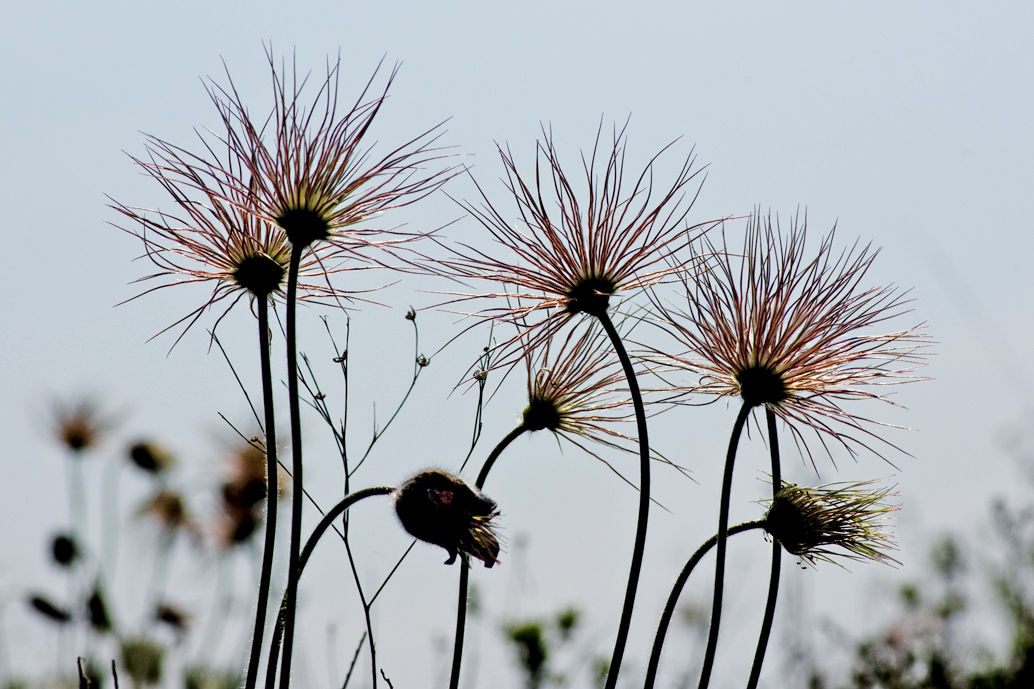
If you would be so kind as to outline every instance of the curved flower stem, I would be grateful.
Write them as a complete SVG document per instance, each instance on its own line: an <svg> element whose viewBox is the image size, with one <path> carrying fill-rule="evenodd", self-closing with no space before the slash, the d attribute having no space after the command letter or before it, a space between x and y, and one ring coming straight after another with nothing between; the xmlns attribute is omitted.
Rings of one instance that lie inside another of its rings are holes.
<svg viewBox="0 0 1034 689"><path fill-rule="evenodd" d="M629 631L645 547L650 505L650 452L645 411L635 372L618 332L605 309L593 314L604 328L622 365L635 411L640 454L640 499L637 524L637 529L622 612L605 688L615 689Z"/></svg>
<svg viewBox="0 0 1034 689"><path fill-rule="evenodd" d="M375 486L356 491L347 496L326 513L310 535L300 555L298 566L298 571L300 575L320 538L333 523L335 519L347 510L352 504L368 497L390 494L396 490L396 486Z"/></svg>
<svg viewBox="0 0 1034 689"><path fill-rule="evenodd" d="M270 336L268 324L268 297L256 297L257 303L264 421L267 479L267 497L266 526L254 629L246 679L245 689L255 689L256 685L266 618L273 561L279 492L275 426L270 355Z"/></svg>
<svg viewBox="0 0 1034 689"><path fill-rule="evenodd" d="M454 644L454 650L450 681L450 689L458 689L460 672L462 661L469 578L469 564L466 557L462 557L460 565L461 566L457 608L457 619ZM510 443L527 430L526 426L522 423L512 430L492 451L486 460L479 474L475 485L478 490L482 488L487 478L488 474L498 458Z"/></svg>
<svg viewBox="0 0 1034 689"><path fill-rule="evenodd" d="M676 581L670 594L656 632L655 639L649 662L644 689L652 689L655 682L661 652L669 624L682 591L694 568L716 543L718 539L717 534L702 544L687 562ZM729 536L755 529L764 528L764 520L757 520L732 526L728 531Z"/></svg>
<svg viewBox="0 0 1034 689"><path fill-rule="evenodd" d="M717 536L716 567L712 611L709 633L698 689L707 689L713 665L721 619L728 525L734 462L741 434L752 408L748 403L744 402L737 417L730 439L725 466L720 506L719 525Z"/></svg>
<svg viewBox="0 0 1034 689"><path fill-rule="evenodd" d="M301 255L305 247L292 245L286 296L286 333L287 365L292 451L292 477L295 487L292 493L292 515L287 587L285 592L283 656L280 683L281 689L288 689L289 685L296 614L301 536L303 476L302 471L302 437L300 425L300 410L296 332L296 305L298 273Z"/></svg>
<svg viewBox="0 0 1034 689"><path fill-rule="evenodd" d="M773 537L772 544L773 549L768 598L757 648L748 684L746 689L756 689L759 679L772 627L777 600L780 578L782 547L778 540ZM776 417L772 410L766 408L766 414L772 465L772 480L773 500L781 487L781 480L780 457L776 421Z"/></svg>
<svg viewBox="0 0 1034 689"><path fill-rule="evenodd" d="M300 552L296 569L296 585L304 568L316 545L327 529L333 525L334 520L355 503L368 497L390 494L397 489L393 486L375 486L350 493L324 515L307 540L304 549ZM289 591L285 591L277 621L272 637L267 667L266 688L270 689L274 687L281 642L285 637L285 632ZM285 661L281 677L281 684L287 667ZM286 652L286 643L283 648Z"/></svg>

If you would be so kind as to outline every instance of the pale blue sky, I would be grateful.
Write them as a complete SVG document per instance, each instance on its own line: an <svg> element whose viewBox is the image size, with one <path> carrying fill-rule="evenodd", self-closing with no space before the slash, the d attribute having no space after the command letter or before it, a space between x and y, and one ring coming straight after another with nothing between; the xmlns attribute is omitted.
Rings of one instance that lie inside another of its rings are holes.
<svg viewBox="0 0 1034 689"><path fill-rule="evenodd" d="M137 242L108 224L119 220L104 195L130 205L168 205L155 186L137 173L125 154L143 154L143 131L189 147L193 128L217 124L200 78L223 80L223 63L256 111L268 106L268 76L262 41L317 73L341 51L344 93L354 93L381 58L404 63L377 133L388 144L451 117L443 143L456 146L488 193L505 204L493 142L506 142L527 162L542 124L551 125L561 153L576 166L578 148L590 146L597 126L629 118L629 166L635 170L663 145L681 136L667 160L673 166L693 148L709 174L692 219L744 214L757 204L786 216L806 206L811 229L884 247L870 278L912 289L915 312L900 325L923 321L937 345L926 374L935 380L902 389L897 399L911 410L873 409L877 417L919 429L892 438L912 455L894 457L900 473L873 457L821 465L822 480L893 475L901 493L902 571L857 565L850 576L827 567L804 574L814 612L857 624L887 581L922 575L928 538L954 528L980 539L991 495L1030 493L999 440L1012 428L1031 428L1032 224L1028 206L1034 189L1034 8L1028 3L641 3L191 2L20 3L0 9L0 180L6 260L0 415L8 442L0 493L0 586L11 592L36 582L59 593L59 579L45 567L41 542L66 519L60 450L48 442L46 412L52 398L93 392L125 412L120 438L152 433L167 440L193 469L217 474L219 411L243 421L247 410L228 371L197 328L167 357L171 339L146 340L202 298L187 288L113 309L137 291L127 283L147 272ZM608 639L616 623L632 536L635 495L589 458L538 437L519 441L492 478L487 492L502 504L508 536L527 533L533 584L522 601L522 614L542 614L569 602L591 610L589 624ZM658 420L658 448L691 468L699 485L665 475L657 496L674 514L656 510L628 660L641 668L665 593L685 557L715 529L720 456L734 412L718 405L685 418ZM460 341L432 363L401 426L387 436L365 481L396 481L424 465L453 466L465 449L473 399L447 392L482 344L480 334ZM435 633L451 634L455 570L441 567L439 551L421 547L404 567L378 613L385 666L397 686L431 686ZM365 308L354 319L356 441L368 432L371 389L383 411L405 383L410 344L405 308L433 304L435 284L406 279L381 298L395 309ZM327 687L322 642L326 622L337 619L342 657L351 651L357 614L339 548L328 542L305 586L307 635L314 646L309 687ZM384 574L407 541L384 506L367 509L370 578ZM522 404L518 379L489 406L482 455L515 423ZM753 518L763 455L757 442L745 451L737 486L740 517ZM243 309L220 327L241 369L254 367L253 322ZM424 231L462 214L440 195L392 219ZM729 621L741 620L745 638L723 634L723 648L753 644L761 594L730 598ZM763 587L768 549L754 546L731 552L748 586ZM427 312L420 315L425 352L431 353L457 330L450 315ZM509 573L502 567L477 575L488 608L501 614ZM741 685L748 672L733 651L720 654L717 687ZM310 471L317 492L332 501L339 481L333 460ZM480 672L486 683L505 656L486 641ZM309 422L313 461L330 446L313 419ZM477 241L478 225L464 219L445 234ZM8 638L29 621L14 610L4 618ZM473 198L470 182L460 178L448 187L454 197ZM325 347L312 311L308 350ZM790 478L814 481L803 468L793 468ZM26 639L45 646L45 635L26 631ZM143 486L126 481L127 500ZM766 675L778 686L778 663Z"/></svg>

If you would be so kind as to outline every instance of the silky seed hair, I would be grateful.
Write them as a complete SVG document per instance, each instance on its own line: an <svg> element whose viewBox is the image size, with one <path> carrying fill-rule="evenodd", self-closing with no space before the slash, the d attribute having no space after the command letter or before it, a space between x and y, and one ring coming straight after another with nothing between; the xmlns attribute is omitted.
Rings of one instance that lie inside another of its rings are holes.
<svg viewBox="0 0 1034 689"><path fill-rule="evenodd" d="M659 323L684 349L674 356L651 347L644 356L668 384L669 402L692 405L702 395L714 400L739 397L746 405L769 408L786 423L799 446L812 458L804 432L811 429L828 453L827 440L832 439L853 456L863 447L882 457L881 449L895 446L881 436L878 428L895 426L870 419L842 405L846 401L875 400L890 402L887 387L923 379L913 374L922 364L929 341L919 325L879 335L883 325L908 313L906 293L893 286L869 287L862 284L879 250L856 244L838 251L834 247L835 231L821 238L817 251L809 258L805 217L793 216L787 229L781 229L777 218L755 211L748 219L742 247L732 246L723 225L720 244L704 237L697 249L709 259L681 275L686 307L669 306L654 298ZM677 373L691 377L688 383L676 382Z"/></svg>
<svg viewBox="0 0 1034 689"><path fill-rule="evenodd" d="M562 165L551 131L543 129L543 139L536 143L534 171L520 171L510 148L498 147L506 175L503 185L516 206L515 220L491 200L476 180L482 203L463 202L463 207L479 222L495 245L481 250L468 243L442 244L448 254L427 267L431 272L461 281L491 282L505 289L482 293L448 293L452 298L441 306L488 298L505 303L464 314L480 320L513 324L518 333L498 345L493 367L511 367L546 342L576 317L606 313L617 296L671 279L685 258L675 258L706 225L687 226L686 219L699 190L700 171L691 152L668 186L658 192L653 185L654 165L668 147L650 159L643 171L629 181L625 179L626 126L615 130L610 146L602 142L602 124L591 152L581 157L585 188L577 190Z"/></svg>
<svg viewBox="0 0 1034 689"><path fill-rule="evenodd" d="M889 517L900 508L888 502L889 498L897 497L893 487L873 488L877 480L856 482L839 482L808 488L785 482L772 500L763 502L768 505L764 528L790 553L813 565L820 560L837 564L835 557L858 561L870 560L887 564L901 564L889 554L898 548L889 533Z"/></svg>

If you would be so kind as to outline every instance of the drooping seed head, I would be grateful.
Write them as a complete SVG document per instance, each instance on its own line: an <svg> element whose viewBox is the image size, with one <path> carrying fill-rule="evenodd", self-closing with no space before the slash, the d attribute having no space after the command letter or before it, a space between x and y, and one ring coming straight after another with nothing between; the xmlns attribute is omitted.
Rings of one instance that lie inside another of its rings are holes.
<svg viewBox="0 0 1034 689"><path fill-rule="evenodd" d="M438 470L425 470L405 481L394 493L396 513L405 530L418 539L443 547L450 554L446 564L452 564L458 555L480 559L488 569L496 563L500 548L492 521L498 514L496 503L452 474Z"/></svg>
<svg viewBox="0 0 1034 689"><path fill-rule="evenodd" d="M886 519L898 507L887 503L886 499L893 495L892 488L872 490L868 488L874 481L851 483L834 483L812 488L806 488L785 482L770 504L765 520L765 530L780 542L786 551L812 564L819 560L834 562L833 557L838 556L854 560L873 560L879 562L900 564L886 552L897 548L886 529Z"/></svg>

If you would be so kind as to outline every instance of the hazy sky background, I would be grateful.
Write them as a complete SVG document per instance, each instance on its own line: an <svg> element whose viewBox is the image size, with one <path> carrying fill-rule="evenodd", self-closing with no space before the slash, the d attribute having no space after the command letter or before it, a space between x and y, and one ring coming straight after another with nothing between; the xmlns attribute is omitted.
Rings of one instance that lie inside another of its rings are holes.
<svg viewBox="0 0 1034 689"><path fill-rule="evenodd" d="M19 3L0 10L0 179L5 251L0 414L7 443L0 486L0 572L9 667L26 674L54 657L52 636L19 602L28 588L62 594L60 579L45 561L44 541L67 521L63 455L48 436L51 401L89 393L120 412L120 427L105 451L114 459L127 439L153 435L173 447L181 459L180 486L203 486L223 472L220 443L230 436L217 411L246 426L248 409L227 367L198 326L169 354L172 338L147 339L201 302L203 290L175 289L113 309L139 291L129 282L149 272L138 241L118 230L106 195L128 205L170 207L155 185L139 174L125 154L142 155L145 132L188 147L197 142L192 128L218 125L201 78L226 84L223 63L256 113L270 107L269 72L262 43L318 76L340 53L344 99L354 95L380 61L403 64L375 133L388 146L450 118L441 142L455 147L489 195L507 209L495 143L507 143L526 165L542 126L551 126L559 151L574 170L602 120L605 130L629 118L628 167L636 172L664 145L679 138L657 169L662 182L692 149L708 175L691 220L743 215L757 205L786 217L802 209L816 235L837 225L840 245L859 241L883 248L869 278L911 290L915 309L898 324L924 323L938 345L924 373L934 380L902 388L895 399L910 411L874 406L871 415L919 430L887 435L910 454L890 456L900 472L874 456L818 462L822 481L890 476L900 492L901 570L856 564L849 574L827 566L797 574L809 610L860 632L877 624L894 581L923 576L930 539L957 530L975 544L987 538L989 500L999 494L1029 500L1030 484L1005 445L1031 430L1032 192L1034 188L1034 8L1028 3L640 3L192 2ZM486 611L478 686L503 686L501 666L512 661L497 642L501 616L542 616L570 603L587 610L585 644L609 657L633 538L636 494L583 452L543 437L521 438L495 469L486 491L501 504L511 552L499 568L474 573ZM652 632L671 583L688 554L715 529L724 438L736 412L723 404L661 417L651 434L659 450L693 470L697 484L658 469L657 497L672 513L655 508L628 659L630 679L641 677ZM449 391L488 337L482 331L454 342L423 374L415 397L356 480L360 484L396 482L423 466L455 467L466 452L475 399ZM442 567L442 551L420 545L385 592L376 612L383 666L398 687L436 686L443 661L436 639L452 636L456 568ZM354 447L368 437L374 400L381 420L407 384L412 344L405 308L432 306L441 283L407 278L377 298L394 308L365 307L352 316ZM359 633L359 612L340 543L327 542L305 576L302 687L340 686L324 662L327 624L336 623L337 667L342 675ZM714 687L743 685L762 609L769 549L742 541L731 550L733 576ZM409 543L384 503L359 511L361 575L376 582ZM329 505L340 490L339 465L316 418L307 419L307 484ZM522 380L516 375L492 400L474 466L517 421L523 402ZM757 518L765 453L755 436L739 460L733 519ZM244 378L255 381L254 320L240 308L219 327L222 338ZM428 231L463 214L441 194L382 222ZM420 314L422 351L431 355L459 329L454 316L431 310ZM312 309L303 347L319 360L325 385L337 391L330 350ZM209 601L215 563L202 572L180 571L180 579L208 581L203 592L184 584L179 600L200 611ZM665 665L671 677L687 662L686 636L673 637ZM446 236L477 243L485 234L466 218L445 230ZM790 452L788 479L812 483L820 480ZM146 485L126 473L122 492L128 512ZM143 567L125 545L124 577L131 589ZM447 189L454 198L474 198L471 181L457 178ZM146 529L128 528L123 543L147 546ZM769 686L780 686L779 655L765 667ZM687 595L704 597L709 589L704 575ZM331 327L342 334L345 318L330 312Z"/></svg>

